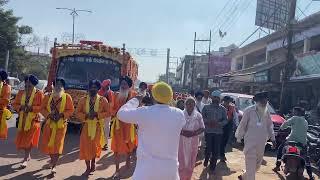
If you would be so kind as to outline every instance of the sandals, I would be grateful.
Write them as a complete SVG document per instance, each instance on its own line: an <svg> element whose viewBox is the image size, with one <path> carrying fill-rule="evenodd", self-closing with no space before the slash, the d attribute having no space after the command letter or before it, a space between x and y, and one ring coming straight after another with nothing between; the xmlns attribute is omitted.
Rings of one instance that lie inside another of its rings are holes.
<svg viewBox="0 0 320 180"><path fill-rule="evenodd" d="M115 172L115 173L112 177L113 180L120 180L120 173L119 172Z"/></svg>
<svg viewBox="0 0 320 180"><path fill-rule="evenodd" d="M27 167L27 161L23 161L21 165L19 166L23 169Z"/></svg>
<svg viewBox="0 0 320 180"><path fill-rule="evenodd" d="M58 172L56 172L56 168L52 168L51 171L51 175L55 176L54 175Z"/></svg>
<svg viewBox="0 0 320 180"><path fill-rule="evenodd" d="M81 175L87 177L90 175L91 171L91 169L88 169Z"/></svg>
<svg viewBox="0 0 320 180"><path fill-rule="evenodd" d="M95 172L96 169L95 166L92 166L90 170L90 172Z"/></svg>

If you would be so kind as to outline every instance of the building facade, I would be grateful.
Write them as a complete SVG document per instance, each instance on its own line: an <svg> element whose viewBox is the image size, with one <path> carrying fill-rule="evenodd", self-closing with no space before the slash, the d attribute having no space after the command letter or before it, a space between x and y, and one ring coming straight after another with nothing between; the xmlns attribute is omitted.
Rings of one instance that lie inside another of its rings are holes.
<svg viewBox="0 0 320 180"><path fill-rule="evenodd" d="M287 60L287 34L285 30L280 30L257 40L241 48L237 49L230 53L231 63L231 72L219 75L222 87L227 91L240 92L248 94L252 94L264 90L269 91L274 99L272 103L278 108L279 103L284 66ZM320 66L320 57L318 52L320 51L320 11L296 23L293 27L294 32L292 52L295 58L288 60L294 62L292 66L289 67L291 72L294 72L288 83L288 92L284 92L288 109L302 101L307 101L313 106L318 103L320 95L316 90L318 88L320 71L318 67Z"/></svg>

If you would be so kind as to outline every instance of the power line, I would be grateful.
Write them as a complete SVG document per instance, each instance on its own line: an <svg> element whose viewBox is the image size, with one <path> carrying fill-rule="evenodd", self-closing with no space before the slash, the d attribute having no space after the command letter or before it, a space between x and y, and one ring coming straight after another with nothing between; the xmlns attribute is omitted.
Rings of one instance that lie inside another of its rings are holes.
<svg viewBox="0 0 320 180"><path fill-rule="evenodd" d="M251 5L252 1L250 0L246 1L245 2L247 3L242 3L243 5L237 13L233 19L232 17L230 22L225 25L225 27L220 27L220 29L224 29L225 28L224 32L227 33L240 18L243 14L248 8ZM217 43L217 41L214 41L213 48ZM226 23L228 21L227 19ZM229 17L228 19L230 19Z"/></svg>
<svg viewBox="0 0 320 180"><path fill-rule="evenodd" d="M221 21L216 21L220 23L215 26L214 25L214 29L212 29L214 35L215 34L218 32L219 28L221 28L230 18L237 10L239 5L241 1L242 0L236 0L233 2L233 6L231 6L231 7L223 17L224 17L224 19L221 19ZM226 16L227 18L226 20L225 18Z"/></svg>
<svg viewBox="0 0 320 180"><path fill-rule="evenodd" d="M238 1L236 0L227 0L225 4L222 9L221 9L217 15L214 19L215 19L215 21L214 25L211 26L215 27L217 24L217 23L223 12L226 12L224 10L227 8L232 1ZM203 35L207 33L203 32L200 37L200 38L205 39L203 37L205 36Z"/></svg>
<svg viewBox="0 0 320 180"><path fill-rule="evenodd" d="M297 19L301 19L299 18L303 15L306 16L307 16L305 13L306 11L310 6L313 2L313 0L311 0L308 4L304 9L303 12L298 6L298 10L301 11L302 14L299 14L301 15L297 17Z"/></svg>

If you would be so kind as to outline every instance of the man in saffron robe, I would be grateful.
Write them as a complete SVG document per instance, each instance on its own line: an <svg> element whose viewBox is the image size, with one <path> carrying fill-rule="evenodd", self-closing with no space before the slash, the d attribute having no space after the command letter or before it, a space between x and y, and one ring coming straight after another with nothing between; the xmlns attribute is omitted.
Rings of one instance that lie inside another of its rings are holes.
<svg viewBox="0 0 320 180"><path fill-rule="evenodd" d="M51 167L51 173L53 176L56 172L55 167L59 157L62 153L64 145L64 141L67 128L67 124L66 120L71 116L74 111L74 107L72 99L70 95L64 92L65 85L65 81L61 78L57 78L53 85L54 87L53 92L45 96L42 104L41 113L46 119L41 140L41 151L46 154L50 155L51 161L50 163Z"/></svg>
<svg viewBox="0 0 320 180"><path fill-rule="evenodd" d="M120 176L119 160L121 154L126 156L126 169L130 169L130 157L137 146L137 142L134 124L122 122L117 118L113 118L113 123L111 129L111 134L112 138L111 145L111 149L114 153L115 158L116 170L114 177L117 178ZM115 116L119 109L123 105L132 98L136 96L135 92L131 90L132 84L133 86L133 81L129 77L125 76L120 78L120 91L116 93L115 98L114 105L114 109L113 115Z"/></svg>
<svg viewBox="0 0 320 180"><path fill-rule="evenodd" d="M6 83L8 76L7 72L3 70L0 70L0 139L7 139L8 130L6 121L10 119L12 116L11 112L7 108L8 105L10 100L11 91L11 87L10 85Z"/></svg>
<svg viewBox="0 0 320 180"><path fill-rule="evenodd" d="M19 91L14 101L13 106L18 113L19 114L18 129L15 143L18 150L25 150L25 155L21 165L21 169L27 167L27 163L30 159L30 153L32 148L38 147L39 138L40 134L40 118L39 114L41 110L41 106L43 97L43 93L39 90L34 87L39 83L37 77L33 75L27 75L24 80L25 82L25 89Z"/></svg>
<svg viewBox="0 0 320 180"><path fill-rule="evenodd" d="M89 91L88 95L80 99L78 104L76 113L77 117L80 121L84 123L80 138L80 160L85 160L86 166L87 168L83 175L86 176L95 171L95 159L100 157L102 148L105 144L105 140L104 129L105 119L110 116L109 105L107 99L99 95L98 96L98 91L101 87L101 82L97 80L93 80L89 82Z"/></svg>
<svg viewBox="0 0 320 180"><path fill-rule="evenodd" d="M102 82L100 90L98 92L99 95L104 97L108 100L110 111L111 112L113 107L114 99L114 92L110 89L111 81L112 80L108 79ZM107 117L105 123L105 127L104 131L106 140L106 144L104 145L103 149L105 152L108 148L108 142L110 130L110 125L111 117Z"/></svg>

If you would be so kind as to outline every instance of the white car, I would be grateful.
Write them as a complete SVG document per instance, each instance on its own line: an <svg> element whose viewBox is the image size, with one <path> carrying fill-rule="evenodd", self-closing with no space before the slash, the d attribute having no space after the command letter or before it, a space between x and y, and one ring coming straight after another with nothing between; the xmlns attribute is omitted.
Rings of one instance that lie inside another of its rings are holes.
<svg viewBox="0 0 320 180"><path fill-rule="evenodd" d="M13 88L15 88L20 84L20 80L18 78L12 77L8 77L7 81L9 85Z"/></svg>
<svg viewBox="0 0 320 180"><path fill-rule="evenodd" d="M19 85L14 88L12 88L12 95L11 95L13 99L16 96L19 91L19 90L23 90L25 86L25 82L23 80ZM39 82L36 87L38 89L44 92L48 82L47 80L39 80Z"/></svg>

